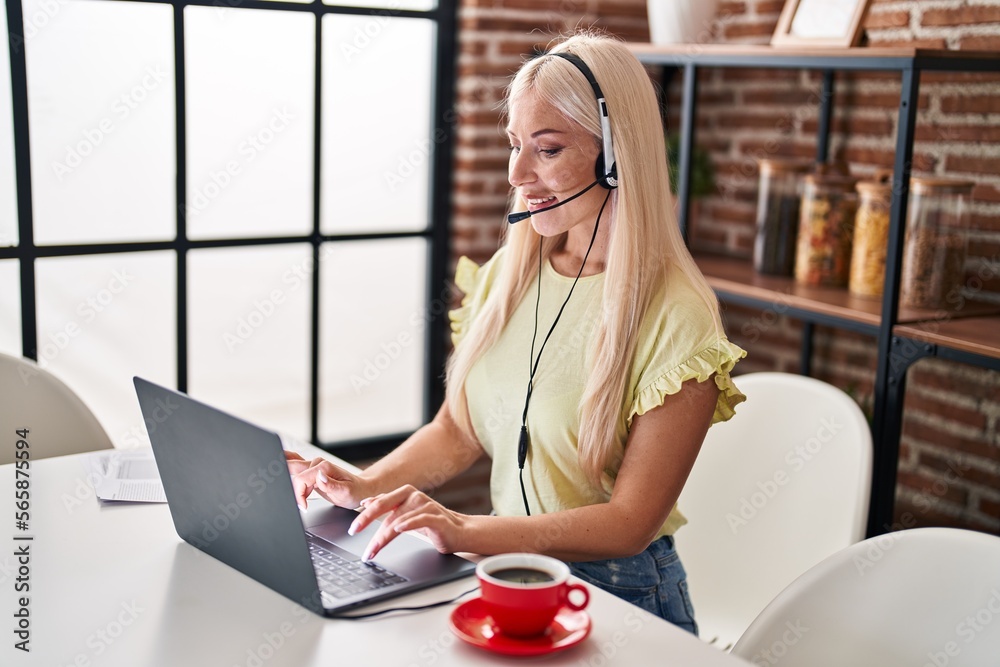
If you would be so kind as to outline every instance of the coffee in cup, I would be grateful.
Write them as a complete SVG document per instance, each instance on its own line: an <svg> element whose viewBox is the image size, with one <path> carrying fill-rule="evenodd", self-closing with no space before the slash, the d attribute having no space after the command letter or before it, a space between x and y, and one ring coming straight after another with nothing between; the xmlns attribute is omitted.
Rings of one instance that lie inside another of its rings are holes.
<svg viewBox="0 0 1000 667"><path fill-rule="evenodd" d="M526 638L542 635L550 625L561 608L566 607L574 611L584 610L589 601L589 593L583 585L568 583L570 572L566 564L556 559L538 554L522 553L513 553L487 557L478 564L476 572L480 582L481 598L487 611L501 633L513 637ZM570 593L575 593L580 602L575 602L570 597Z"/></svg>

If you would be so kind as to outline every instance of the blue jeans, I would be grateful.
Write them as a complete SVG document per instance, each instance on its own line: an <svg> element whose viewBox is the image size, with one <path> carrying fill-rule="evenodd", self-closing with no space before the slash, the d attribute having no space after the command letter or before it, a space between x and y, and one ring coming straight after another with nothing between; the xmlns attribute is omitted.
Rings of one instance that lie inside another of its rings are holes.
<svg viewBox="0 0 1000 667"><path fill-rule="evenodd" d="M636 556L605 560L568 563L573 575L622 599L646 610L696 635L698 631L687 587L686 572L675 549L672 536L664 536L654 541L642 552Z"/></svg>

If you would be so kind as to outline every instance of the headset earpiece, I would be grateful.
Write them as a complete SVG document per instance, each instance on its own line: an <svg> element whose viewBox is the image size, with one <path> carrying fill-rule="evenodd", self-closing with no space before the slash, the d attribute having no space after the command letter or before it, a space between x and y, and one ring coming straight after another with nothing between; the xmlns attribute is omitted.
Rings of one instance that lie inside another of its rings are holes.
<svg viewBox="0 0 1000 667"><path fill-rule="evenodd" d="M595 176L600 186L606 189L614 189L618 187L618 183L616 165L612 163L610 170L606 170L603 150L597 157L595 168Z"/></svg>

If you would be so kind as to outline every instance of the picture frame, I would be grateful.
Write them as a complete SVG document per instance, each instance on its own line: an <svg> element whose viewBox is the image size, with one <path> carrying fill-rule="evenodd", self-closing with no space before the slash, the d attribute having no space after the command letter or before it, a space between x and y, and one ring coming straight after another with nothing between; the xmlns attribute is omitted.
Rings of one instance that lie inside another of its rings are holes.
<svg viewBox="0 0 1000 667"><path fill-rule="evenodd" d="M777 47L834 47L848 48L859 44L862 31L861 27L870 5L870 0L786 0L778 23L771 40L771 45Z"/></svg>

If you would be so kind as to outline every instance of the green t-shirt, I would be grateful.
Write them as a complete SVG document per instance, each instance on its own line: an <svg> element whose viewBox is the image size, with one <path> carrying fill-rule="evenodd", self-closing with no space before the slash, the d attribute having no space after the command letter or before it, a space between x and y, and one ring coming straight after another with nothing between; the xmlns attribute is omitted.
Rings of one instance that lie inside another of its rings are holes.
<svg viewBox="0 0 1000 667"><path fill-rule="evenodd" d="M589 484L578 462L579 405L588 374L587 353L600 314L605 274L582 277L544 349L535 377L527 423L531 445L524 471L524 484L532 513L548 513L609 501L610 494ZM621 415L629 427L633 418L663 404L665 396L679 391L684 380L706 381L713 373L720 392L713 423L730 419L735 405L746 399L732 383L729 372L745 352L727 340L712 313L682 273L672 271L662 295L654 299L643 320ZM477 438L492 460L491 493L493 508L498 515L524 515L518 479L517 448L528 378L534 319L536 287L532 286L511 317L495 345L484 353L470 371L465 388L472 424ZM463 256L459 261L454 282L466 294L461 307L451 312L454 343L458 346L494 286L504 254L503 248L481 267ZM560 275L546 262L542 268L536 355L575 279ZM657 536L672 534L686 521L675 507Z"/></svg>

